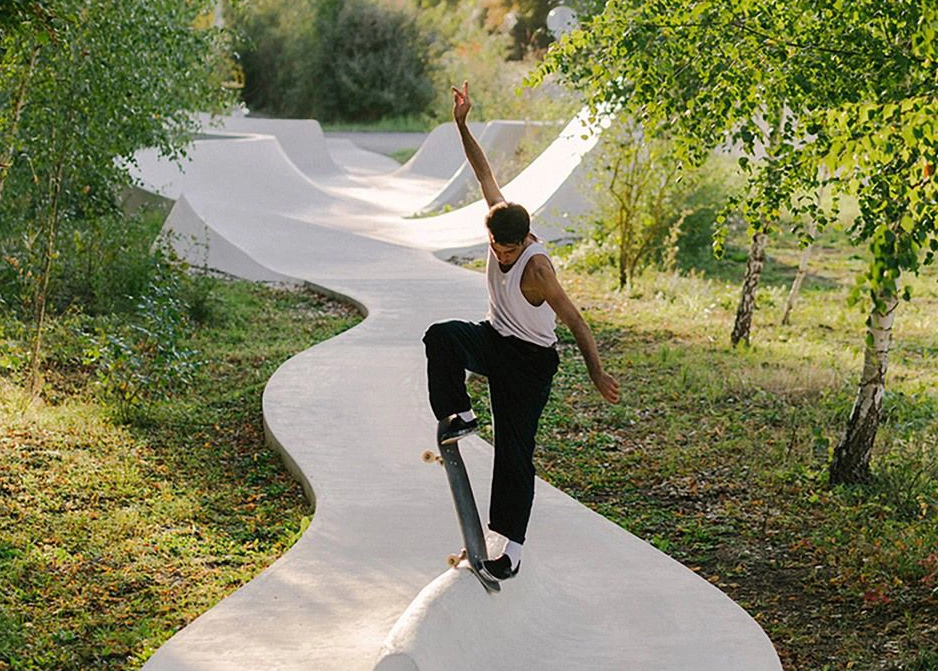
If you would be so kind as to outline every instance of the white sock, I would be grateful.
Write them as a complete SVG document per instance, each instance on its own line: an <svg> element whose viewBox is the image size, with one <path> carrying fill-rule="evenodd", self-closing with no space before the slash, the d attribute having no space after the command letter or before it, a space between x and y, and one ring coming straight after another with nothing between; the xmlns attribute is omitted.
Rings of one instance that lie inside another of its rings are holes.
<svg viewBox="0 0 938 671"><path fill-rule="evenodd" d="M506 544L504 552L511 560L512 570L516 569L520 563L523 549L523 545L510 540Z"/></svg>
<svg viewBox="0 0 938 671"><path fill-rule="evenodd" d="M458 416L465 421L468 422L472 421L475 417L474 413L470 408L470 410L463 412L458 413Z"/></svg>

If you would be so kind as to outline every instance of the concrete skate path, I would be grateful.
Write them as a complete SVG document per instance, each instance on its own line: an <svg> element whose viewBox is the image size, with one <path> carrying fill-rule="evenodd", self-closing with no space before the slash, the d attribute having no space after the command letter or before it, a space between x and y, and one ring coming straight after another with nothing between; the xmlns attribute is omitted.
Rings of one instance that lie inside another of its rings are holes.
<svg viewBox="0 0 938 671"><path fill-rule="evenodd" d="M778 670L781 666L771 643L754 620L716 588L670 558L540 480L521 574L489 596L466 569L445 570L445 556L462 547L446 479L441 468L420 463L421 452L432 447L435 427L427 402L422 333L431 322L447 318L483 319L487 299L481 275L442 262L434 256L449 248L485 244L479 205L432 219L402 220L405 208L392 190L363 199L341 196L340 174L327 175L318 183L289 160L275 136L197 141L184 175L174 173L152 155L141 154L140 175L146 183L178 201L166 226L205 238L217 252L189 248L190 260L256 279L295 279L352 301L368 313L362 324L285 362L268 382L262 401L267 440L278 449L316 507L311 525L294 546L262 574L185 627L155 653L143 668L156 670L283 669L544 669ZM487 517L492 450L483 440L469 437L460 443L484 521ZM504 191L523 203L525 190L536 203L548 199L566 165L557 156Z"/></svg>

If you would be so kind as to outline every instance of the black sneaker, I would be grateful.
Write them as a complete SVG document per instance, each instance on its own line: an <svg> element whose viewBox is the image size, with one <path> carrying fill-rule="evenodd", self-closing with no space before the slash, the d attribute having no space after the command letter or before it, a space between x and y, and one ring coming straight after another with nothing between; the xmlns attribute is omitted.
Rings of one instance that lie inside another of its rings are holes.
<svg viewBox="0 0 938 671"><path fill-rule="evenodd" d="M482 571L494 580L503 581L515 577L520 570L521 563L514 569L511 568L511 560L506 553L494 560L486 560L482 562Z"/></svg>
<svg viewBox="0 0 938 671"><path fill-rule="evenodd" d="M478 420L475 418L467 422L457 415L452 415L448 418L440 421L438 425L437 439L439 445L448 445L456 442L461 438L476 432L478 429Z"/></svg>

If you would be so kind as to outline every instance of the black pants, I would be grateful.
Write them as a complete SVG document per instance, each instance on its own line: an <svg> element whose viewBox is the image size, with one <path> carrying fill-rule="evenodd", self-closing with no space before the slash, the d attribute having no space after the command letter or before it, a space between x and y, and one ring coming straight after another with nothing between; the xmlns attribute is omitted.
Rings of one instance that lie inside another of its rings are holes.
<svg viewBox="0 0 938 671"><path fill-rule="evenodd" d="M511 337L501 336L488 322L449 321L433 324L422 339L426 347L430 403L437 420L471 409L466 386L466 370L488 377L494 429L495 458L491 495L489 528L515 542L523 543L533 503L535 474L533 459L538 422L548 399L559 360L556 350Z"/></svg>

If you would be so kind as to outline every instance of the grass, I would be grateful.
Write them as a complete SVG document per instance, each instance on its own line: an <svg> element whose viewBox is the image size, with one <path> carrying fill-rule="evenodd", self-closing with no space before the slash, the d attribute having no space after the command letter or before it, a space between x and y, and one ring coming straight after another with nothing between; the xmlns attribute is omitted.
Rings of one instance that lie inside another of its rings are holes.
<svg viewBox="0 0 938 671"><path fill-rule="evenodd" d="M113 411L90 394L91 376L78 365L52 364L45 403L33 407L9 378L0 378L0 636L0 669L135 669L180 628L260 572L293 544L312 513L299 485L288 474L277 453L265 446L260 405L262 387L279 364L294 353L352 326L359 318L353 311L310 292L278 290L242 282L215 282L203 307L206 323L196 329L187 345L199 350L204 364L190 386L167 401L152 403L129 424L116 424Z"/></svg>
<svg viewBox="0 0 938 671"><path fill-rule="evenodd" d="M677 275L648 271L628 293L617 291L613 272L572 273L558 263L565 286L588 316L607 367L618 377L625 393L619 406L606 405L592 388L571 335L561 327L561 366L541 426L537 465L542 477L608 518L671 555L719 587L750 612L769 634L787 670L938 670L938 369L934 366L938 325L938 275L933 267L919 278L908 278L915 300L899 307L872 484L859 488L830 488L825 477L830 451L846 424L861 366L865 313L844 303L863 256L846 249L833 230L821 240L791 326L779 326L789 279L797 265L799 250L786 240L773 240L754 321L752 347L733 350L729 340L745 259L729 258ZM478 411L488 407L483 380L471 385Z"/></svg>
<svg viewBox="0 0 938 671"><path fill-rule="evenodd" d="M391 153L390 156L392 158L402 165L406 163L416 154L420 147L416 147L414 148L407 148L398 150Z"/></svg>
<svg viewBox="0 0 938 671"><path fill-rule="evenodd" d="M414 116L412 117L392 117L370 122L327 122L322 124L324 132L417 132L426 133L433 129L438 123L424 117Z"/></svg>

